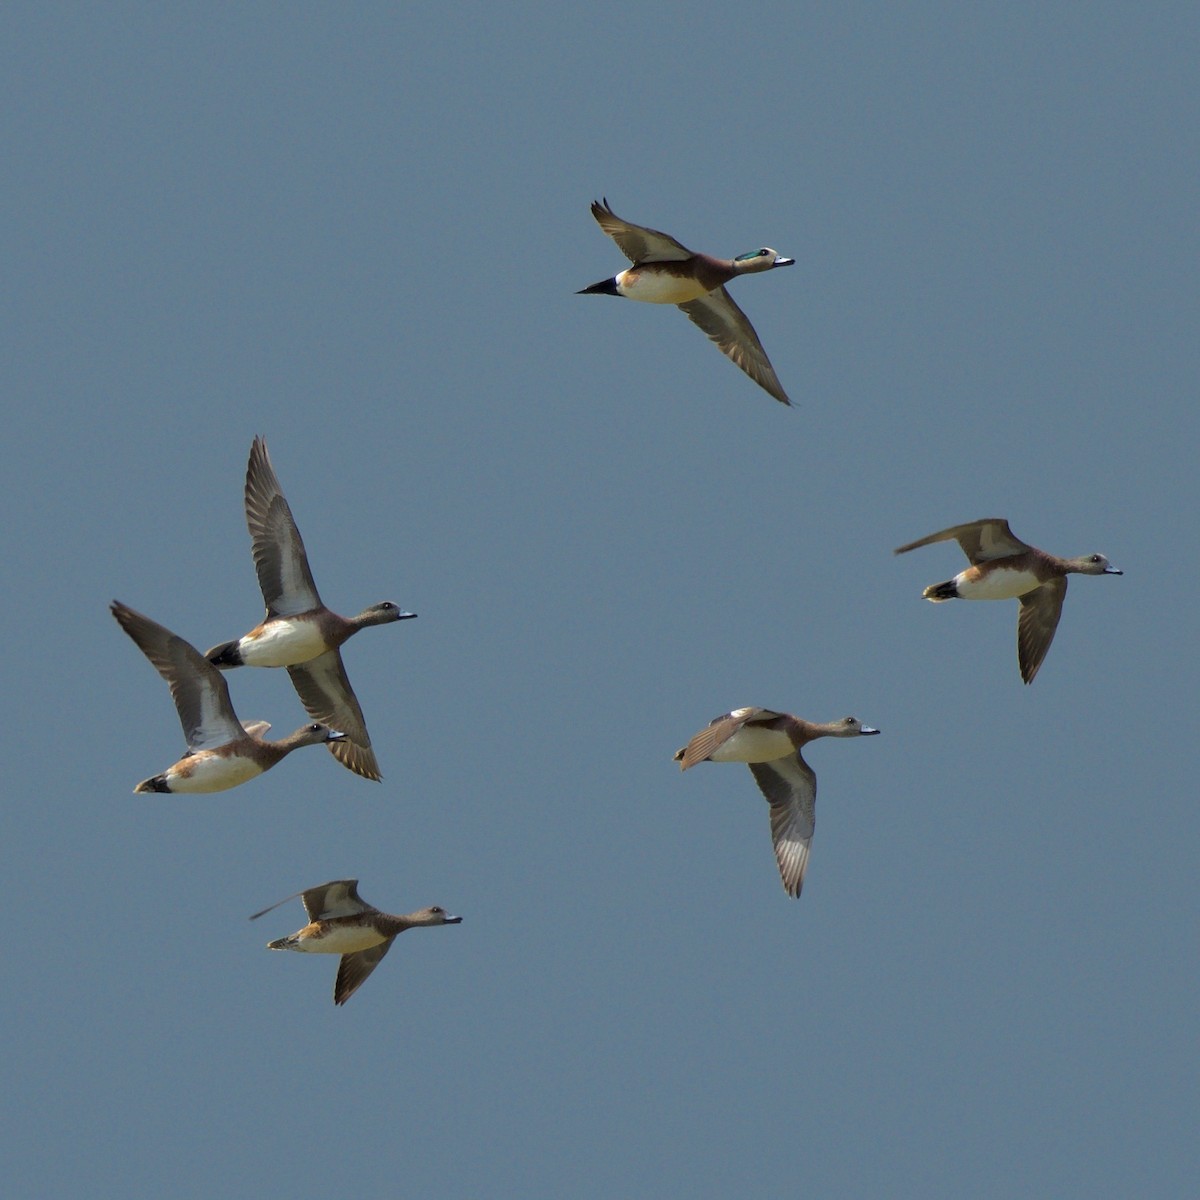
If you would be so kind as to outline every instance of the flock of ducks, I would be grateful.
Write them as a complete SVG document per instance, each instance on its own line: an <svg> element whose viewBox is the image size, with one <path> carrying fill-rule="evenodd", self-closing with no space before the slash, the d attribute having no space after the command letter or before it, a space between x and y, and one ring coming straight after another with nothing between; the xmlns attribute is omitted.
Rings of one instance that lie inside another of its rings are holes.
<svg viewBox="0 0 1200 1200"><path fill-rule="evenodd" d="M378 781L381 776L360 705L348 680L339 647L362 628L416 617L389 600L376 604L349 619L331 611L320 600L299 532L262 438L256 437L250 451L243 496L254 561L266 609L264 620L240 638L218 644L203 655L183 638L117 600L110 607L115 618L167 682L180 719L187 749L182 757L164 771L136 785L134 792L209 793L236 787L263 773L299 747L324 743L343 766L366 779ZM356 880L340 880L300 892L310 923L289 937L269 942L269 948L342 955L334 992L335 1004L344 1004L385 955L396 935L409 928L462 922L436 906L401 916L384 913L360 900ZM286 668L301 701L313 722L274 742L262 738L271 726L263 721L241 722L234 710L223 672L241 666Z"/></svg>
<svg viewBox="0 0 1200 1200"><path fill-rule="evenodd" d="M339 647L361 629L416 617L387 600L350 618L326 608L315 586L303 542L261 436L251 446L243 496L254 562L266 609L264 620L241 637L218 644L203 655L183 638L117 600L110 607L117 621L167 682L183 729L187 751L176 763L136 785L135 793L210 793L238 786L271 768L298 747L324 743L342 766L370 781L382 779L363 715L347 676ZM766 247L727 260L692 252L671 236L618 218L606 201L591 204L592 215L633 265L580 291L677 306L749 377L784 405L791 404L752 326L725 289L731 279L795 263ZM674 755L682 771L705 761L746 763L769 806L771 837L784 890L793 898L801 895L815 824L816 776L801 752L808 743L823 737L859 737L880 733L852 716L822 724L765 708L743 707L717 717ZM1101 553L1061 559L1018 540L1003 518L986 518L950 527L897 548L896 555L943 541L957 541L971 565L956 576L923 591L929 601L1018 599L1018 661L1023 682L1031 683L1042 665L1059 622L1069 574L1122 574ZM361 900L355 880L336 880L307 889L252 915L254 920L291 899L300 898L310 921L297 933L267 943L270 949L341 955L333 1001L343 1005L381 961L397 935L409 928L461 923L436 905L402 916L384 913ZM267 722L241 722L233 707L223 672L242 666L286 669L311 722L278 740L266 740Z"/></svg>

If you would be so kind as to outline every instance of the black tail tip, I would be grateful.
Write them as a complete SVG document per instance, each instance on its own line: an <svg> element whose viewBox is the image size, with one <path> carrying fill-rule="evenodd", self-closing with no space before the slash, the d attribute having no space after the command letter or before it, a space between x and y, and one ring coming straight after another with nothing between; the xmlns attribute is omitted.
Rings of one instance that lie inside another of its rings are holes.
<svg viewBox="0 0 1200 1200"><path fill-rule="evenodd" d="M170 793L166 774L161 774L138 783L134 790L134 794L147 793Z"/></svg>
<svg viewBox="0 0 1200 1200"><path fill-rule="evenodd" d="M958 595L956 581L953 579L927 587L923 593L924 598L936 602L957 598Z"/></svg>
<svg viewBox="0 0 1200 1200"><path fill-rule="evenodd" d="M615 276L596 283L578 291L576 294L596 294L619 295L617 288Z"/></svg>
<svg viewBox="0 0 1200 1200"><path fill-rule="evenodd" d="M205 653L205 657L210 663L219 668L229 668L243 665L242 659L238 650L238 641L232 641L214 647Z"/></svg>

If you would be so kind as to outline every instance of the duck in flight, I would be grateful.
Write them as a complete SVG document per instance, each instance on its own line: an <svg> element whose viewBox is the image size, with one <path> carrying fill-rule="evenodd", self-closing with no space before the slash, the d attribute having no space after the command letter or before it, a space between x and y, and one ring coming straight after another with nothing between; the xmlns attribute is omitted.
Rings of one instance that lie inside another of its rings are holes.
<svg viewBox="0 0 1200 1200"><path fill-rule="evenodd" d="M185 755L162 773L138 783L134 793L207 793L230 789L268 770L294 749L306 745L337 742L345 735L320 723L312 723L277 741L264 741L261 735L271 728L266 722L240 723L233 708L226 683L221 673L184 639L117 600L110 605L114 617L168 683L184 733L187 749Z"/></svg>
<svg viewBox="0 0 1200 1200"><path fill-rule="evenodd" d="M677 305L732 361L777 400L786 405L791 405L752 325L723 286L736 277L791 265L796 261L765 247L727 260L693 252L667 234L624 221L615 214L606 201L592 203L590 211L602 229L633 264L619 274L580 290L579 294L607 294L654 303Z"/></svg>
<svg viewBox="0 0 1200 1200"><path fill-rule="evenodd" d="M988 518L953 526L895 549L897 555L938 542L956 540L972 565L948 581L924 588L923 597L936 603L956 598L985 600L1019 598L1020 604L1018 623L1018 661L1023 682L1032 683L1047 653L1059 623L1069 574L1120 575L1124 572L1112 566L1104 555L1098 553L1071 558L1060 558L1024 543L1013 534L1005 518Z"/></svg>
<svg viewBox="0 0 1200 1200"><path fill-rule="evenodd" d="M264 439L256 436L251 448L245 482L245 513L252 541L252 553L266 609L265 620L240 638L214 646L205 657L221 670L239 666L286 667L303 705L313 719L344 731L344 739L329 743L330 750L345 767L369 780L382 778L360 706L347 677L339 647L362 628L413 618L418 614L404 611L391 601L375 604L353 617L346 618L325 607L318 594L301 537L269 457Z"/></svg>
<svg viewBox="0 0 1200 1200"><path fill-rule="evenodd" d="M363 983L387 953L397 935L410 928L461 923L462 917L449 915L441 907L433 906L405 915L388 915L361 900L357 890L357 880L349 879L325 883L288 897L251 916L252 921L292 899L301 898L310 922L296 933L268 943L268 948L314 953L333 953L341 955L334 991L334 1004L343 1005Z"/></svg>
<svg viewBox="0 0 1200 1200"><path fill-rule="evenodd" d="M756 707L745 707L717 717L673 756L683 772L702 761L746 763L770 807L770 824L776 859L786 893L799 899L806 872L815 824L816 775L801 755L804 745L823 737L855 737L879 734L880 730L866 726L853 716L823 724L810 722L792 715Z"/></svg>

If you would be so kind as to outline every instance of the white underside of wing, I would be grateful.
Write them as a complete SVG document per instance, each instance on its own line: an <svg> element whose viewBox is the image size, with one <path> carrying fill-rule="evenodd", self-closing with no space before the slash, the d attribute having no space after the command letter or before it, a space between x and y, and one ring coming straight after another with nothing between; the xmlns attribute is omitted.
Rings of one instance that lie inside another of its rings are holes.
<svg viewBox="0 0 1200 1200"><path fill-rule="evenodd" d="M772 814L774 849L781 876L787 889L797 895L802 886L808 863L813 833L813 826L810 815L797 803Z"/></svg>
<svg viewBox="0 0 1200 1200"><path fill-rule="evenodd" d="M323 896L320 911L311 914L314 920L355 915L365 912L370 908L359 899L350 894L350 886L344 883L334 883L327 887Z"/></svg>
<svg viewBox="0 0 1200 1200"><path fill-rule="evenodd" d="M188 749L194 753L217 748L244 736L244 729L228 710L216 684L202 679L198 685L199 722L188 741Z"/></svg>
<svg viewBox="0 0 1200 1200"><path fill-rule="evenodd" d="M275 611L280 615L288 616L308 611L320 604L319 598L314 594L302 569L303 560L297 555L285 553L281 555L280 568L280 579L281 593L274 606Z"/></svg>

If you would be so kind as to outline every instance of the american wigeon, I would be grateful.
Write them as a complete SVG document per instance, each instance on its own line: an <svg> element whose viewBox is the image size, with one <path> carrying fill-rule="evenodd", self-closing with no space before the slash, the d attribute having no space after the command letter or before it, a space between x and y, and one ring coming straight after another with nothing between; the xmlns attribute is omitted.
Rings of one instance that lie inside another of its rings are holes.
<svg viewBox="0 0 1200 1200"><path fill-rule="evenodd" d="M693 252L667 234L621 220L605 202L593 202L590 210L603 231L611 237L633 265L615 276L580 290L579 294L608 294L654 303L677 305L733 362L776 399L786 405L791 404L751 324L723 286L736 277L794 264L794 260L765 247L727 260Z"/></svg>
<svg viewBox="0 0 1200 1200"><path fill-rule="evenodd" d="M250 452L245 485L245 508L257 575L266 606L265 620L240 638L209 649L206 658L222 670L239 666L286 667L308 715L345 732L345 739L329 743L330 750L345 767L366 778L378 781L381 777L360 706L350 685L338 647L362 628L416 617L389 601L375 604L350 619L333 612L321 602L310 570L303 542L270 460L264 439L256 436Z"/></svg>
<svg viewBox="0 0 1200 1200"><path fill-rule="evenodd" d="M334 989L334 1003L342 1006L362 984L386 954L396 936L409 928L461 923L462 917L447 914L444 909L434 906L405 915L389 915L363 902L357 892L357 879L329 882L290 896L251 916L251 921L300 896L311 922L296 933L267 943L270 949L342 954Z"/></svg>
<svg viewBox="0 0 1200 1200"><path fill-rule="evenodd" d="M230 789L266 771L299 746L337 741L345 735L320 723L312 723L277 741L264 741L260 735L271 727L265 722L240 723L231 703L226 683L220 672L183 638L116 600L110 605L114 617L168 683L184 733L188 752L164 772L139 783L134 793L160 792L179 793L206 793Z"/></svg>
<svg viewBox="0 0 1200 1200"><path fill-rule="evenodd" d="M935 603L956 598L983 600L1019 598L1018 656L1021 675L1026 685L1032 682L1045 658L1060 619L1069 573L1123 575L1101 553L1063 559L1026 544L1014 535L1005 519L989 518L953 526L895 549L897 555L937 542L956 540L972 565L952 579L925 588L922 596Z"/></svg>
<svg viewBox="0 0 1200 1200"><path fill-rule="evenodd" d="M746 763L770 807L770 822L774 849L783 885L789 896L800 897L815 825L816 776L800 752L807 743L822 737L854 737L878 734L880 730L865 726L854 716L823 724L810 722L792 715L756 707L745 707L717 717L673 756L684 771L702 761Z"/></svg>

